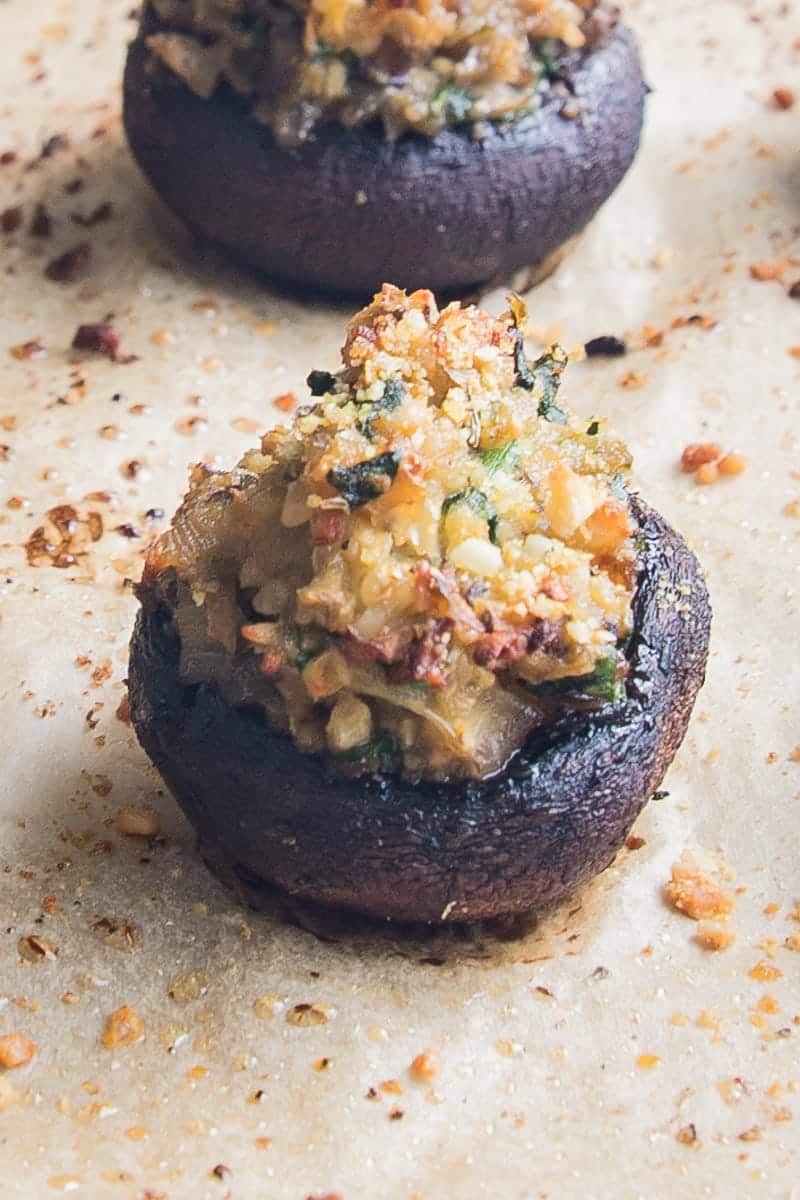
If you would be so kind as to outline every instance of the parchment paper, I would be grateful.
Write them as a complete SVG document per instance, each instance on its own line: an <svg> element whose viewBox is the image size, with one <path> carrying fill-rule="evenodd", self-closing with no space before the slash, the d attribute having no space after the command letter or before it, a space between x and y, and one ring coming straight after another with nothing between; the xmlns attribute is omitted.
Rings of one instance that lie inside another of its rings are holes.
<svg viewBox="0 0 800 1200"><path fill-rule="evenodd" d="M301 387L308 368L334 366L349 308L288 300L197 250L151 195L128 157L120 128L118 87L131 0L8 0L0 6L1 149L0 208L24 205L24 228L2 238L0 461L0 681L0 1034L23 1031L39 1046L31 1065L0 1075L0 1188L4 1197L48 1197L300 1200L334 1194L344 1200L534 1200L800 1196L800 956L783 945L800 927L788 915L800 897L798 658L798 407L800 304L786 290L800 276L798 114L771 101L775 87L800 89L800 15L796 2L628 3L653 86L642 152L630 176L556 275L529 296L533 322L544 339L558 332L570 349L599 334L628 335L632 351L622 360L573 365L565 388L579 412L606 416L633 447L641 490L691 539L707 568L716 614L708 682L662 800L650 804L635 830L643 840L573 904L518 940L327 929L327 941L278 917L244 911L199 862L190 832L118 715L142 546L156 527L145 511L175 508L191 460L233 461L279 413L271 400ZM663 904L671 864L687 846L719 853L735 873L737 943L715 955L694 943L695 924ZM104 535L73 568L28 567L24 545L54 504L102 513ZM685 443L710 440L748 455L746 474L703 489L676 467ZM77 368L69 347L77 325L112 313L131 364L89 357ZM161 815L162 837L149 842L121 836L111 825L121 805L153 803ZM105 1020L120 1004L133 1006L145 1023L145 1041L114 1051L100 1045ZM93 250L87 277L67 287L44 278L45 263L85 239ZM441 1072L429 1087L411 1082L407 1067L427 1047L441 1055ZM298 1002L325 1006L327 1022L299 1028L285 1018ZM51 946L40 963L20 958L17 941L35 933ZM168 991L181 974L194 971L198 999L181 1004ZM790 259L780 281L752 279L750 265ZM49 240L26 232L38 201L54 222ZM8 349L38 338L47 357L14 358ZM258 1018L253 1003L265 994L277 997L272 1018ZM771 981L749 975L759 961L779 972ZM711 318L671 330L674 319Z"/></svg>

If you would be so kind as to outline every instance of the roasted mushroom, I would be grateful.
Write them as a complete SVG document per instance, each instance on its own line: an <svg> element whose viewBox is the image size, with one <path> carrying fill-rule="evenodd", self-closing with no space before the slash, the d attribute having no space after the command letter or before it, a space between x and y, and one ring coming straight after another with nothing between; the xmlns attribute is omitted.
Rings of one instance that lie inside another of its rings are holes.
<svg viewBox="0 0 800 1200"><path fill-rule="evenodd" d="M682 740L706 664L710 614L701 568L681 538L625 487L629 453L595 421L579 423L557 395L566 357L557 347L531 362L524 346L525 307L516 297L500 319L454 302L439 312L432 293L385 287L351 322L338 375L313 370L308 380L313 399L288 427L275 429L229 473L195 468L184 505L147 557L130 660L131 713L139 738L208 848L251 882L266 881L296 896L396 920L461 921L539 909L563 898L611 861L640 810L657 787Z"/></svg>
<svg viewBox="0 0 800 1200"><path fill-rule="evenodd" d="M399 5L376 0L296 0L285 6L274 0L149 0L126 67L124 120L133 153L163 199L193 231L276 280L336 293L368 295L388 277L412 288L423 284L452 293L523 270L530 279L547 273L621 181L638 148L645 92L634 36L599 4L586 0L465 0L456 7L441 0L411 0Z"/></svg>

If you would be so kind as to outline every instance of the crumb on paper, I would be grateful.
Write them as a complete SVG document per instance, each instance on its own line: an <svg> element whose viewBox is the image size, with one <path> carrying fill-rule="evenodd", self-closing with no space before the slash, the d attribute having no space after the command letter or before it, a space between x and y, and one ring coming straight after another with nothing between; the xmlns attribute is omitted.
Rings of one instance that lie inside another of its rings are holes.
<svg viewBox="0 0 800 1200"><path fill-rule="evenodd" d="M759 282L770 281L780 281L789 266L789 259L782 257L777 259L760 261L751 264L749 268L750 277Z"/></svg>
<svg viewBox="0 0 800 1200"><path fill-rule="evenodd" d="M106 1049L113 1050L134 1045L143 1040L145 1036L145 1027L141 1016L130 1006L124 1005L114 1011L107 1017L101 1040L102 1044Z"/></svg>
<svg viewBox="0 0 800 1200"><path fill-rule="evenodd" d="M327 1023L330 1018L328 1009L321 1005L308 1003L301 1003L292 1007L286 1014L286 1021L293 1026L302 1027L314 1026Z"/></svg>
<svg viewBox="0 0 800 1200"><path fill-rule="evenodd" d="M167 989L168 997L178 1004L187 1004L195 1001L207 993L209 982L208 975L204 971L191 970L177 974L170 982Z"/></svg>
<svg viewBox="0 0 800 1200"><path fill-rule="evenodd" d="M794 107L796 100L796 96L794 91L791 87L785 86L778 86L773 89L771 97L771 107L779 111L789 111Z"/></svg>
<svg viewBox="0 0 800 1200"><path fill-rule="evenodd" d="M696 1127L693 1123L689 1123L678 1130L676 1134L676 1139L680 1145L688 1146L695 1150L699 1150L702 1145L697 1133Z"/></svg>
<svg viewBox="0 0 800 1200"><path fill-rule="evenodd" d="M694 854L685 850L678 861L672 865L670 881L665 885L664 894L670 905L694 920L719 919L726 917L733 911L735 902L733 896L716 881L708 870L702 868Z"/></svg>
<svg viewBox="0 0 800 1200"><path fill-rule="evenodd" d="M11 1070L22 1067L30 1063L38 1052L38 1046L26 1034L14 1031L0 1036L0 1068Z"/></svg>
<svg viewBox="0 0 800 1200"><path fill-rule="evenodd" d="M722 951L730 947L735 942L735 932L729 927L713 924L709 922L701 922L695 936L695 941L704 949L714 952Z"/></svg>
<svg viewBox="0 0 800 1200"><path fill-rule="evenodd" d="M783 974L781 970L774 965L763 960L762 959L749 970L748 974L750 978L758 982L773 982L782 978Z"/></svg>
<svg viewBox="0 0 800 1200"><path fill-rule="evenodd" d="M661 1062L660 1056L652 1053L643 1053L638 1056L636 1060L636 1066L641 1070L652 1070L659 1066Z"/></svg>
<svg viewBox="0 0 800 1200"><path fill-rule="evenodd" d="M149 806L123 806L118 811L114 821L114 829L123 835L132 837L149 838L157 836L160 831L160 819L158 813Z"/></svg>
<svg viewBox="0 0 800 1200"><path fill-rule="evenodd" d="M439 1074L441 1067L439 1056L431 1050L424 1050L413 1059L410 1065L409 1072L414 1079L420 1082L429 1082Z"/></svg>

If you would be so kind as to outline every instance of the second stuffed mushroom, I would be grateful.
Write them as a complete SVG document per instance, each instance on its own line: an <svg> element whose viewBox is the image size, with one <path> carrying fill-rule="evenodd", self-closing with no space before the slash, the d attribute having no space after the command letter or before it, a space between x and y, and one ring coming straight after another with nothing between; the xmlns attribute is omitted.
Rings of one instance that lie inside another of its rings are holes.
<svg viewBox="0 0 800 1200"><path fill-rule="evenodd" d="M381 0L149 0L126 69L124 119L132 151L162 197L191 229L267 275L300 286L366 295L390 277L408 288L426 285L453 293L523 270L532 277L547 273L620 182L636 154L646 94L634 38L609 9L588 0L406 0L402 4Z"/></svg>

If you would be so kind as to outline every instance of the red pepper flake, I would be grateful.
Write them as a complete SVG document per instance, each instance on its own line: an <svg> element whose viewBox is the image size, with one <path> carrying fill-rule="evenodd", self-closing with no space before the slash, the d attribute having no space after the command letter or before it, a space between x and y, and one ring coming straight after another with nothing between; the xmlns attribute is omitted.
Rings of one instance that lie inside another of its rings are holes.
<svg viewBox="0 0 800 1200"><path fill-rule="evenodd" d="M50 261L45 268L45 276L51 281L65 285L73 283L81 279L87 274L91 260L91 246L86 242L81 242Z"/></svg>
<svg viewBox="0 0 800 1200"><path fill-rule="evenodd" d="M38 338L22 343L11 346L9 352L12 357L19 361L29 361L39 359L46 357L47 353L46 349Z"/></svg>
<svg viewBox="0 0 800 1200"><path fill-rule="evenodd" d="M72 342L72 348L78 351L101 354L107 357L113 362L118 361L120 337L113 325L107 322L100 322L80 325L75 332Z"/></svg>
<svg viewBox="0 0 800 1200"><path fill-rule="evenodd" d="M24 212L22 206L14 206L7 208L0 213L0 227L3 233L10 234L16 232L22 224Z"/></svg>
<svg viewBox="0 0 800 1200"><path fill-rule="evenodd" d="M293 411L297 404L297 399L293 393L287 392L276 397L273 402L276 408L283 412L288 413Z"/></svg>
<svg viewBox="0 0 800 1200"><path fill-rule="evenodd" d="M771 98L771 107L779 111L786 111L790 110L794 107L796 99L795 92L791 88L784 86L778 86L773 90Z"/></svg>
<svg viewBox="0 0 800 1200"><path fill-rule="evenodd" d="M30 236L44 240L48 239L52 236L53 228L52 220L46 208L42 203L36 205L29 229Z"/></svg>
<svg viewBox="0 0 800 1200"><path fill-rule="evenodd" d="M113 216L113 206L111 202L107 201L100 204L86 216L78 213L72 214L72 221L76 224L85 228L89 228L107 221Z"/></svg>
<svg viewBox="0 0 800 1200"><path fill-rule="evenodd" d="M389 1112L388 1117L390 1121L397 1121L402 1120L405 1114L403 1109L395 1105Z"/></svg>

